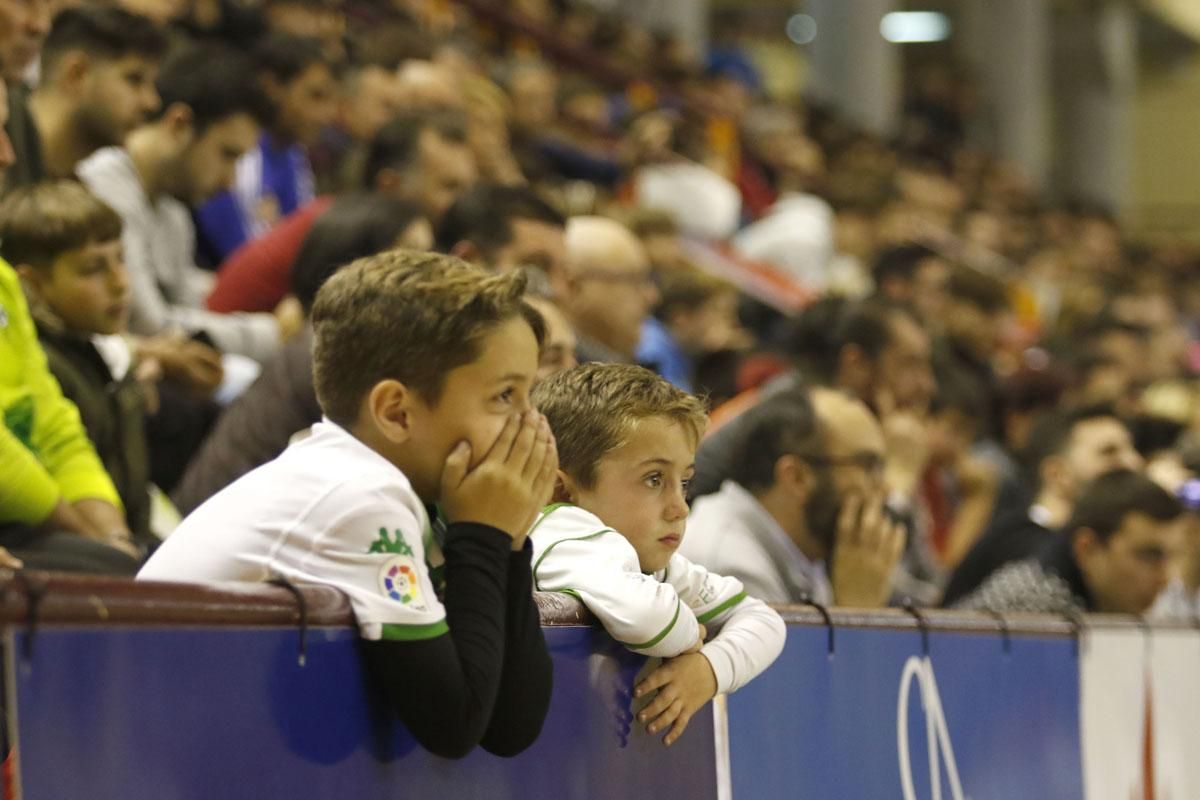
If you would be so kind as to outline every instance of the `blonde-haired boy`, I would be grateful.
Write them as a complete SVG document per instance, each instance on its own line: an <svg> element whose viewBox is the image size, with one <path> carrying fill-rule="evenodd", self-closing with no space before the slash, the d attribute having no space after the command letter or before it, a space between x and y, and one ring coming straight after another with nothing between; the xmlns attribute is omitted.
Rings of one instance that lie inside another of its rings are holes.
<svg viewBox="0 0 1200 800"><path fill-rule="evenodd" d="M746 595L739 580L713 574L678 554L687 518L686 487L693 471L694 455L707 418L699 400L642 367L589 363L560 373L538 385L532 399L548 421L559 445L559 471L554 504L546 508L532 529L535 589L570 593L585 603L613 637L635 652L667 660L634 689L637 697L658 693L637 717L653 735L670 727L664 743L670 745L682 734L692 715L717 694L735 691L770 665L782 650L786 632L780 616L760 601Z"/></svg>

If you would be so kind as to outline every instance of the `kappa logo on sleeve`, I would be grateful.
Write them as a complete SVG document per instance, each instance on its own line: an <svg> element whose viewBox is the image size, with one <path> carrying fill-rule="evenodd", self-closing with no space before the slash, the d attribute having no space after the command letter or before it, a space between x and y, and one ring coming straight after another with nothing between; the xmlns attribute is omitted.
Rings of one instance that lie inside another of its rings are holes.
<svg viewBox="0 0 1200 800"><path fill-rule="evenodd" d="M380 590L388 598L414 610L426 610L426 605L423 596L420 579L420 572L412 550L400 530L395 530L393 539L385 528L380 528L378 539L371 544L368 553L396 553L381 566L378 576Z"/></svg>

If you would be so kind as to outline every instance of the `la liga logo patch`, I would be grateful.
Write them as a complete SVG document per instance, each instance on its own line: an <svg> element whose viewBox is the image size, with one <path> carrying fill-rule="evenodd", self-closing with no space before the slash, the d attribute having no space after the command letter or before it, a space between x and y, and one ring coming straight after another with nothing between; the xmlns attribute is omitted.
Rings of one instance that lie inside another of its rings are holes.
<svg viewBox="0 0 1200 800"><path fill-rule="evenodd" d="M407 607L418 609L425 609L418 568L414 560L406 556L395 556L384 563L379 572L379 584L381 592L390 599Z"/></svg>

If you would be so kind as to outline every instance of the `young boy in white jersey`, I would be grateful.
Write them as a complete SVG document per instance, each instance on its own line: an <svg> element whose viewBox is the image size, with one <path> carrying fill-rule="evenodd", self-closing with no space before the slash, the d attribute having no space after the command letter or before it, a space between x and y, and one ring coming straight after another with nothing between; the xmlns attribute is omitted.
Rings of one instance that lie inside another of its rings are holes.
<svg viewBox="0 0 1200 800"><path fill-rule="evenodd" d="M783 649L786 629L779 615L759 600L747 597L739 579L718 576L676 554L687 520L686 488L707 416L700 401L644 368L626 365L587 364L561 372L536 386L533 402L546 417L557 440L560 464L555 500L540 516L532 529L535 589L573 594L587 606L613 637L635 652L666 660L634 689L636 698L658 693L637 716L652 735L670 728L663 742L670 746L683 733L692 715L717 694L735 691L770 665ZM706 627L717 633L706 640Z"/></svg>
<svg viewBox="0 0 1200 800"><path fill-rule="evenodd" d="M557 465L555 444L544 419L529 404L543 332L540 317L523 303L524 279L518 272L493 276L448 256L397 250L357 261L336 273L318 292L312 312L314 386L325 416L309 437L224 489L190 514L139 573L139 579L191 581L284 579L335 586L349 597L360 629L365 657L389 702L419 742L436 755L461 758L478 743L497 755L515 755L535 740L549 706L551 667L532 595L530 525L551 494ZM428 509L436 502L450 524L436 533Z"/></svg>

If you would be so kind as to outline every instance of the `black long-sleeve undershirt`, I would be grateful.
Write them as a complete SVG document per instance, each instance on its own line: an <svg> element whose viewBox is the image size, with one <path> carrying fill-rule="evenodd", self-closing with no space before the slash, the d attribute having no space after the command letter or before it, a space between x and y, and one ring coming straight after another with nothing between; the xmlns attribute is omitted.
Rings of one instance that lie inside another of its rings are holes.
<svg viewBox="0 0 1200 800"><path fill-rule="evenodd" d="M532 544L527 540L523 549L510 555L509 566L504 667L491 722L481 742L486 750L498 756L512 757L527 749L539 735L550 704L552 685L552 663L545 644L538 608L533 599Z"/></svg>
<svg viewBox="0 0 1200 800"><path fill-rule="evenodd" d="M448 527L444 549L446 589L444 604L449 632L433 639L417 641L380 640L363 643L366 660L388 702L420 744L435 755L460 759L482 742L490 752L514 756L536 739L549 706L551 668L531 590L531 544L519 552L511 552L511 538L497 529L473 523L455 523Z"/></svg>

